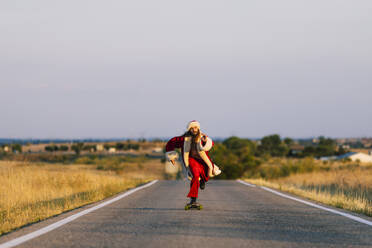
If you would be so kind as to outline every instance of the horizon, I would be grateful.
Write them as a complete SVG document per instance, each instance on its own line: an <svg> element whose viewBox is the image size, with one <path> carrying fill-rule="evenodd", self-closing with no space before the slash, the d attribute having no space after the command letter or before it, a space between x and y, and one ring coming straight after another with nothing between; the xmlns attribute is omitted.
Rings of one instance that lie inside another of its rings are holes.
<svg viewBox="0 0 372 248"><path fill-rule="evenodd" d="M156 140L156 139L163 140L167 140L176 136L167 136L159 137L153 136L155 137L130 137L132 138L126 137L104 137L100 138L94 137L67 138L14 138L0 137L0 141L7 140L33 140L37 141L52 140L70 141L79 140L95 140L99 141L108 140L112 141L119 140L139 140L143 139L147 141ZM290 138L294 140L306 140L317 139L321 137L328 138L336 140L337 139L372 139L372 136L349 137L334 137L322 135L318 136L310 137L295 137L283 136L279 135L282 140L286 138ZM256 140L260 140L265 137L272 135L278 135L273 133L271 134L260 137L256 137L234 136L215 136L210 138L217 140L222 140L227 139L231 137L237 137L243 139Z"/></svg>

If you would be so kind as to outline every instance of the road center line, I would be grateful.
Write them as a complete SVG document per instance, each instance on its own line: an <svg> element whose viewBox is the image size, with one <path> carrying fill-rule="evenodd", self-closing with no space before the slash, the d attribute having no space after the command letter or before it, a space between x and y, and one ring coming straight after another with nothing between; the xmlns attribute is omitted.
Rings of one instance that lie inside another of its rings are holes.
<svg viewBox="0 0 372 248"><path fill-rule="evenodd" d="M136 192L140 190L151 186L157 182L159 180L154 180L154 181L130 190L110 200L104 202L96 206L90 208L68 217L52 224L38 230L25 235L14 239L9 241L2 244L0 244L0 248L8 248L16 246L49 232L70 222L93 211L94 211L110 204L119 200Z"/></svg>
<svg viewBox="0 0 372 248"><path fill-rule="evenodd" d="M287 195L272 189L263 186L259 187L261 188L272 193L280 196L286 198L314 207L320 209L336 214L340 215L345 217L367 225L372 226L372 222L353 215L322 206L300 199ZM252 184L247 183L241 180L237 180L238 182L243 184L246 185L251 186Z"/></svg>

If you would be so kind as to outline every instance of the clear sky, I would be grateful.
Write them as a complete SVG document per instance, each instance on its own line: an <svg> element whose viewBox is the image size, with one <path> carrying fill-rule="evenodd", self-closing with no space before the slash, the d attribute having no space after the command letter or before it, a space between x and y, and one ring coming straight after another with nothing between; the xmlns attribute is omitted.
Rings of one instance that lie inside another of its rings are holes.
<svg viewBox="0 0 372 248"><path fill-rule="evenodd" d="M19 138L46 138L163 137L179 135L183 132L188 121L198 119L204 131L211 136L228 136L257 137L277 133L284 137L307 137L323 135L333 137L372 136L372 1L368 0L248 0L197 0L181 1L173 0L101 1L1 0L0 8L0 137Z"/></svg>

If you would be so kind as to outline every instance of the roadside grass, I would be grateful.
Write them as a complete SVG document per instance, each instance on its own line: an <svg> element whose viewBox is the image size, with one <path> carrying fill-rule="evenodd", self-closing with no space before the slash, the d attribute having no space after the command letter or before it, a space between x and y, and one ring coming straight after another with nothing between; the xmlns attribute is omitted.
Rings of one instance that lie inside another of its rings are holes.
<svg viewBox="0 0 372 248"><path fill-rule="evenodd" d="M283 177L267 178L246 178L245 181L258 185L265 186L298 195L319 202L336 207L367 215L372 217L372 166L368 165L364 166L357 164L348 164L337 163L327 166L327 169L313 169L319 167L315 166L306 173L306 170Z"/></svg>
<svg viewBox="0 0 372 248"><path fill-rule="evenodd" d="M164 175L164 164L157 160L148 160L141 164L135 163L127 163L119 170L97 170L95 165L76 164L72 165L39 163L10 162L0 161L0 235L6 233L30 223L33 223L75 208L98 201L128 189L155 179L162 179Z"/></svg>

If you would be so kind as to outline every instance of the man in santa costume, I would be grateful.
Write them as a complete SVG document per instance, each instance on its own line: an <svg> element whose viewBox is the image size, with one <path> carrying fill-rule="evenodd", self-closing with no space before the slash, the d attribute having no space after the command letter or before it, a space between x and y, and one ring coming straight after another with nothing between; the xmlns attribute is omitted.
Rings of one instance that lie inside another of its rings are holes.
<svg viewBox="0 0 372 248"><path fill-rule="evenodd" d="M178 157L178 153L174 150L177 148L181 148L182 162L191 180L190 186L190 190L187 197L191 198L189 205L197 205L196 200L198 196L198 188L205 189L205 183L211 178L221 173L217 165L212 162L207 152L213 147L214 143L209 137L201 132L200 127L200 123L194 120L188 123L186 131L182 136L178 136L170 139L166 145L166 158L174 165L175 161Z"/></svg>

